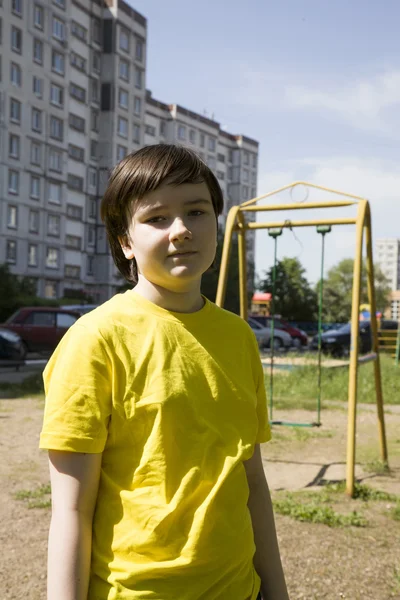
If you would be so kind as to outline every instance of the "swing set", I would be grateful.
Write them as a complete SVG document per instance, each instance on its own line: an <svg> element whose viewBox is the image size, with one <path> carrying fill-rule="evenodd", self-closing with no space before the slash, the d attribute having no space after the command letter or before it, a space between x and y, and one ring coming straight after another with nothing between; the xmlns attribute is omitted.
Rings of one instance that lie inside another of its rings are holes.
<svg viewBox="0 0 400 600"><path fill-rule="evenodd" d="M277 240L284 228L307 227L315 227L322 238L321 274L319 292L318 347L318 378L317 421L312 423L296 423L272 420L273 409L274 317L271 323L271 365L270 388L270 418L273 425L287 425L308 427L321 426L321 404L322 363L321 358L322 304L325 242L325 237L331 230L331 226L356 225L356 251L354 263L352 301L350 362L349 367L346 490L350 496L354 496L357 387L358 364L374 361L374 371L381 460L387 465L388 457L384 417L376 310L372 248L371 216L369 202L360 197L314 184L298 181L231 208L227 217L219 280L216 299L216 304L220 306L224 305L231 247L234 232L238 235L239 282L240 315L244 320L248 319L246 242L246 232L258 229L267 229L274 240L274 257L272 303L272 315L274 315L274 297L276 278L277 252ZM287 220L276 222L258 222L246 219L246 213L269 212L309 209L341 208L357 205L357 213L355 217L317 220ZM363 240L365 234L366 246L368 297L371 311L372 352L366 357L359 358L359 311L360 301ZM258 201L268 199L286 190L292 191L299 186L305 186L308 194L303 202L293 202L285 204L269 204L257 205ZM309 187L335 195L338 199L322 202L307 202Z"/></svg>

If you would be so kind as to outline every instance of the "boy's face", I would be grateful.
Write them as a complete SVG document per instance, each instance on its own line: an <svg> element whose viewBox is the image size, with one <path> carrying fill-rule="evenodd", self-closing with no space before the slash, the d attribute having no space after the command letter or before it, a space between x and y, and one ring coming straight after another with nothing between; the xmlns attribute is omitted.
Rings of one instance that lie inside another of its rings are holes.
<svg viewBox="0 0 400 600"><path fill-rule="evenodd" d="M164 184L144 197L131 213L127 239L120 243L126 259L135 258L139 275L151 283L171 291L185 292L200 284L202 275L211 265L215 256L217 240L217 224L209 190L205 183L174 186Z"/></svg>

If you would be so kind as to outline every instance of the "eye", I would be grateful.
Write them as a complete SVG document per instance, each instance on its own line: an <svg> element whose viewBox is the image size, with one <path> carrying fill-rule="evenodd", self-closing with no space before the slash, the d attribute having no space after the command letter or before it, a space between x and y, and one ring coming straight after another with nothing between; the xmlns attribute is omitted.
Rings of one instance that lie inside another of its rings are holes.
<svg viewBox="0 0 400 600"><path fill-rule="evenodd" d="M203 210L197 209L195 210L190 211L189 215L192 216L200 216L206 213Z"/></svg>
<svg viewBox="0 0 400 600"><path fill-rule="evenodd" d="M151 224L157 223L161 222L164 218L163 216L154 216L144 222Z"/></svg>

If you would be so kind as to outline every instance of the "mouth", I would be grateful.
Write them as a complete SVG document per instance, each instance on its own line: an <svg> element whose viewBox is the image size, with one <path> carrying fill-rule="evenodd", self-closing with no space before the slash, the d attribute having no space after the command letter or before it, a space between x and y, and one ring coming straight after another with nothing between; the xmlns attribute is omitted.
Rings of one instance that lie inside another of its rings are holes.
<svg viewBox="0 0 400 600"><path fill-rule="evenodd" d="M169 254L169 257L174 257L176 258L185 257L191 256L197 253L194 251L187 251L185 252L177 252Z"/></svg>

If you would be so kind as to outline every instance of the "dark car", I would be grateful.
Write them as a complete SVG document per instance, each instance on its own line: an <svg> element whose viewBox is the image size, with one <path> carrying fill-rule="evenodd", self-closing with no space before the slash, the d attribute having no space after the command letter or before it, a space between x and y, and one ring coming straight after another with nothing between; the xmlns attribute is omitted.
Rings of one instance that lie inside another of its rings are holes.
<svg viewBox="0 0 400 600"><path fill-rule="evenodd" d="M3 326L7 329L17 334L21 337L24 348L24 352L50 352L54 350L63 336L71 325L80 317L80 313L53 307L27 307L20 309L9 318Z"/></svg>
<svg viewBox="0 0 400 600"><path fill-rule="evenodd" d="M274 328L282 330L287 332L291 336L292 340L292 345L298 348L303 347L308 345L308 338L307 334L303 331L291 325L285 320L279 317L274 319ZM269 316L255 315L251 315L252 319L258 322L265 327L271 327L272 318Z"/></svg>
<svg viewBox="0 0 400 600"><path fill-rule="evenodd" d="M350 352L351 334L351 323L347 323L338 329L334 329L327 331L321 335L321 348L324 353L328 353L336 357L344 357L349 356ZM360 353L367 353L371 351L372 347L371 325L369 321L361 321L359 325L360 335L360 344L359 349ZM380 329L396 329L397 325L395 321L386 321L382 320L380 324ZM318 336L315 336L311 343L311 349L315 350L318 349Z"/></svg>
<svg viewBox="0 0 400 600"><path fill-rule="evenodd" d="M15 361L19 362L24 360L26 352L23 342L20 336L12 331L4 328L0 328L0 361Z"/></svg>

